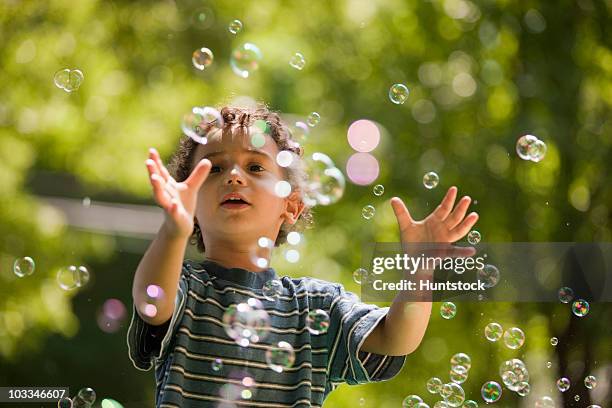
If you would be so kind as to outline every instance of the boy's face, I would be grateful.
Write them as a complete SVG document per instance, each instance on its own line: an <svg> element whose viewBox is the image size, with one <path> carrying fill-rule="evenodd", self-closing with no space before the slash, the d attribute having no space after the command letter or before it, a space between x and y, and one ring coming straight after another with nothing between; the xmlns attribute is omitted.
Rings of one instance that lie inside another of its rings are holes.
<svg viewBox="0 0 612 408"><path fill-rule="evenodd" d="M233 128L231 133L218 131L209 135L207 144L197 146L192 167L203 158L209 159L212 164L210 174L199 191L195 214L201 229L205 247L210 248L212 243L255 244L260 237L266 237L274 241L283 222L294 223L304 207L298 192L293 192L286 198L279 197L274 193L276 183L286 179L285 170L275 162L279 149L275 142L269 135L265 135L265 144L257 148L250 143L250 136ZM230 201L231 197L240 199Z"/></svg>

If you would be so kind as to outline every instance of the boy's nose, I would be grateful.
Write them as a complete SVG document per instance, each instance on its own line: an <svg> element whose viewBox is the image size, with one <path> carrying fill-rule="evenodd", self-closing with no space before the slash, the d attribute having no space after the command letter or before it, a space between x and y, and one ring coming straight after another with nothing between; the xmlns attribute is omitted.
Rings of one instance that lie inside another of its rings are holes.
<svg viewBox="0 0 612 408"><path fill-rule="evenodd" d="M229 177L227 183L230 184L244 184L244 181L238 169L237 168L233 168L229 173Z"/></svg>

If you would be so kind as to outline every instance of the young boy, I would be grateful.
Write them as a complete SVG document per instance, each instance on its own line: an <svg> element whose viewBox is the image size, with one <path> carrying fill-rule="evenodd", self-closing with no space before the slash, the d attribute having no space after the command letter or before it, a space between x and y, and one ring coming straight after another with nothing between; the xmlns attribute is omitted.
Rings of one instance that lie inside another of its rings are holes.
<svg viewBox="0 0 612 408"><path fill-rule="evenodd" d="M172 177L153 148L146 163L156 202L165 210L165 221L137 268L133 285L134 313L128 333L129 355L137 369L147 370L156 365L156 407L275 407L322 406L325 397L341 383L359 384L390 379L400 371L407 355L417 348L426 330L431 310L431 302L407 303L397 299L389 309L365 304L339 284L306 277L295 279L280 276L257 254L259 238L268 237L277 246L285 242L288 233L310 220L310 212L303 202L304 174L300 166L301 147L295 142L277 114L264 108L248 109L226 107L221 110L221 119L197 130L207 137L204 144L185 137L173 160ZM422 221L414 221L400 198L390 200L399 224L402 242L454 242L466 235L477 219L475 212L465 216L470 200L465 196L453 210L457 189L452 187L436 210ZM235 305L244 303L265 309L270 326L259 339L230 338L228 311L237 312ZM307 323L309 312L323 310L329 318L327 330L310 330ZM184 261L185 250L191 235L205 256L202 261ZM269 365L279 342L287 342L295 355L277 353L287 364ZM279 295L272 298L263 295L264 283L275 279L281 282ZM292 152L293 164L282 168L276 161L280 151ZM286 179L291 186L291 194L279 194L275 186Z"/></svg>

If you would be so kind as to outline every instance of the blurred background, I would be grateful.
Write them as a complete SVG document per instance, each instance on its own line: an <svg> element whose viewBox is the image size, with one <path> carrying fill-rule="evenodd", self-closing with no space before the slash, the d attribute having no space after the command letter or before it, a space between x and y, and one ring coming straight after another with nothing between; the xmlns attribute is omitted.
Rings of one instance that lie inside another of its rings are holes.
<svg viewBox="0 0 612 408"><path fill-rule="evenodd" d="M310 276L343 283L349 291L360 292L351 275L360 264L363 242L398 240L397 227L388 199L396 194L404 198L414 217L426 217L452 184L475 200L471 208L481 214L477 226L484 242L559 241L610 241L612 201L612 2L608 0L515 1L507 0L401 0L281 1L3 1L0 5L0 232L0 386L70 386L72 395L85 386L95 389L99 399L112 398L127 407L153 406L154 374L135 370L127 356L126 335L131 307L131 283L138 261L161 223L161 213L152 200L144 162L149 147L155 146L168 161L181 136L181 118L195 106L263 101L293 120L305 121L311 112L320 113L320 123L310 129L304 143L307 153L324 152L342 172L354 151L346 140L348 126L358 119L374 120L381 132L381 143L371 152L381 171L368 186L348 181L342 198L334 205L314 207L315 227L306 232L298 264L276 255L271 264L281 275ZM608 303L593 303L587 317L574 316L568 304L458 303L454 319L442 319L437 303L423 344L407 360L403 371L391 381L360 386L343 385L326 399L327 407L400 407L407 394L417 394L432 406L438 398L427 392L425 382L434 375L448 382L450 356L461 351L472 356L472 367L464 386L466 397L484 405L479 389L486 380L500 381L498 365L509 358L521 358L529 368L531 391L525 398L505 389L498 407L533 406L538 397L549 396L560 406L611 405L612 309ZM516 351L486 340L482 329L490 322L519 327L527 334L524 346ZM248 42L258 45L262 55L259 67L244 78L232 71L229 61L233 50ZM539 163L519 159L515 151L516 140L523 134L534 134L548 145L546 155ZM59 270L70 265L86 267L90 280L79 288L64 290L56 278ZM84 77L70 93L54 85L54 75L62 69L80 70ZM203 46L211 49L215 59L202 71L193 66L192 53ZM411 91L403 104L393 103L388 96L391 85L401 83ZM423 187L423 175L431 170L439 174L439 185L433 189ZM562 376L571 379L571 388L562 394L554 383ZM588 374L597 377L597 386L589 391L582 382ZM296 52L304 56L302 70L289 64ZM368 220L361 213L364 206L373 205L376 213ZM235 18L243 23L236 35L227 29ZM14 261L20 260L27 273L15 273ZM384 185L384 195L373 195L374 184ZM552 336L559 338L557 347L549 344Z"/></svg>

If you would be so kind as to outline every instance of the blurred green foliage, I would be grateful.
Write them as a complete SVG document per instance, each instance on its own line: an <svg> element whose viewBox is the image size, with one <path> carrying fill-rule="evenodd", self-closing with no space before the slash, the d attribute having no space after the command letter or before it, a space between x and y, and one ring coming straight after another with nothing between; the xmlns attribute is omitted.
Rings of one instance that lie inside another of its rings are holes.
<svg viewBox="0 0 612 408"><path fill-rule="evenodd" d="M126 401L152 401L153 373L141 374L129 368L123 330L114 335L102 334L95 325L95 309L107 297L118 297L129 305L131 280L138 258L122 252L120 239L69 229L61 214L38 199L29 181L40 173L68 174L80 184L82 195L139 203L152 203L144 163L148 146L156 146L167 159L178 144L180 117L194 105L214 105L244 94L267 103L275 110L306 117L311 110L321 113L321 124L311 133L306 150L326 152L342 169L352 152L344 137L349 124L360 117L375 120L384 130L382 143L374 152L380 163L385 195L375 198L368 187L349 185L342 200L337 205L315 209L315 229L307 233L308 244L297 267L279 259L273 264L281 274L310 275L344 283L350 290L359 291L350 274L359 265L362 242L397 240L397 227L387 199L395 194L404 198L414 217L427 216L451 184L478 201L472 207L482 215L477 227L486 241L609 241L612 199L612 66L610 1L433 0L417 2L387 0L214 2L188 1L4 1L1 7L0 181L0 385L34 384L35 378L78 387L95 383L99 394ZM433 374L445 379L449 356L461 350L472 355L474 368L466 387L469 396L478 400L479 384L495 373L498 361L512 354L482 340L482 327L491 320L523 327L529 338L523 354L539 364L545 354L554 360L547 338L572 326L563 305L461 304L456 319L444 322L435 312L422 347L409 357L402 375L387 383L354 387L344 386L330 396L327 406L353 407L362 396L370 407L400 406L402 398L409 393L425 394L424 382ZM590 339L575 338L574 360L593 358L588 367L610 362L610 305L596 305L578 329ZM54 283L56 269L67 264L89 264L96 281L80 296L60 291ZM246 80L232 73L228 61L232 49L246 41L256 43L265 55L259 70ZM539 163L521 161L513 151L517 137L532 132L549 145L546 158ZM54 72L64 68L79 68L86 77L78 92L67 94L53 85ZM35 275L19 280L11 271L15 258L29 255L38 263ZM202 73L191 65L191 53L204 45L215 53L214 63ZM387 99L388 88L395 83L405 83L412 91L405 105L394 105ZM422 188L422 175L431 169L441 175L440 187L431 191ZM287 62L296 51L307 58L304 71L293 70ZM378 212L371 222L360 218L362 206L373 204ZM244 22L244 30L234 37L226 27L236 17ZM505 406L517 405L516 398L508 395ZM119 386L114 373L126 380ZM108 366L111 357L118 367Z"/></svg>

